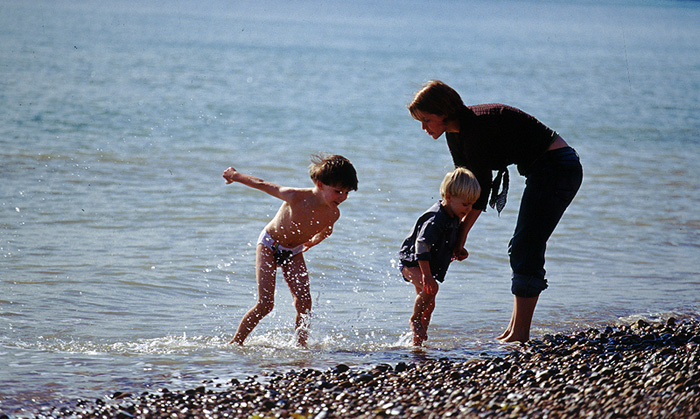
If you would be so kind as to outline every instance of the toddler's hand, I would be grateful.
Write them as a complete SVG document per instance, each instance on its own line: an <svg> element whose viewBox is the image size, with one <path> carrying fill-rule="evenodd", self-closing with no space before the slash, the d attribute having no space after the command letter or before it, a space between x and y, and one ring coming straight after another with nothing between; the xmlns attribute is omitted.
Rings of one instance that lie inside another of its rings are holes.
<svg viewBox="0 0 700 419"><path fill-rule="evenodd" d="M460 248L462 249L456 249L453 255L453 260L456 260L461 261L466 259L469 255L468 251L464 248Z"/></svg>
<svg viewBox="0 0 700 419"><path fill-rule="evenodd" d="M437 282L434 278L430 277L431 278L424 278L424 285L423 289L427 295L436 295L438 291L439 287L438 283Z"/></svg>
<svg viewBox="0 0 700 419"><path fill-rule="evenodd" d="M226 185L234 182L234 177L237 172L233 167L229 167L223 172L223 176L226 181Z"/></svg>

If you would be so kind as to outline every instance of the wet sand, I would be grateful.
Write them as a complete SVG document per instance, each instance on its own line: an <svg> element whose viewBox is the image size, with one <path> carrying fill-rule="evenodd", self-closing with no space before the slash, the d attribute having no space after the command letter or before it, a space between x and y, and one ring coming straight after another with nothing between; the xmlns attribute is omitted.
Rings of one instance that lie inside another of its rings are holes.
<svg viewBox="0 0 700 419"><path fill-rule="evenodd" d="M352 369L342 364L324 371L311 369L270 374L264 377L250 377L244 381L232 380L225 385L203 386L185 391L170 391L166 389L138 394L115 393L111 397L92 401L77 401L55 407L46 407L34 413L36 418L277 418L442 418L453 417L476 418L700 418L700 319L669 319L664 322L651 324L641 320L631 325L618 325L566 334L547 335L523 344L512 344L512 351L501 357L480 358L467 361L443 359L412 363L382 364L363 370Z"/></svg>

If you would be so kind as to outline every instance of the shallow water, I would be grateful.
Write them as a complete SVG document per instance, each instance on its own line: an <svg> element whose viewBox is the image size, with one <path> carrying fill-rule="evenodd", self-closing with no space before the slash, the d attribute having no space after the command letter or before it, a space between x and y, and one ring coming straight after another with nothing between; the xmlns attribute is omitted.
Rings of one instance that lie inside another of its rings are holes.
<svg viewBox="0 0 700 419"><path fill-rule="evenodd" d="M506 246L515 222L523 179L512 169L510 201L499 218L493 210L482 215L469 238L470 259L452 266L440 293L425 351L410 349L407 322L414 296L395 270L398 247L417 217L439 197L438 185L452 163L443 139L432 141L409 116L404 106L424 81L439 77L456 88L467 103L502 102L522 108L558 131L580 153L586 176L581 190L549 243L547 265L550 286L540 300L533 323L533 336L639 318L699 314L700 198L698 191L700 143L700 28L697 2L647 2L600 5L589 2L528 3L510 0L490 3L450 2L325 3L312 9L303 3L205 3L195 12L179 1L162 8L129 2L99 6L86 2L57 2L50 4L0 3L0 105L0 175L0 406L1 411L19 411L57 399L92 398L120 391L186 387L215 378L222 381L278 369L325 368L343 362L356 367L447 356L458 359L508 351L492 340L507 324L512 304ZM307 187L309 155L321 151L346 155L358 169L360 187L341 207L342 216L330 238L306 254L314 302L310 346L302 350L293 345L291 296L279 280L276 309L255 330L244 348L227 345L242 315L254 302L254 242L280 201L239 185L225 185L220 174L228 166L286 185Z"/></svg>

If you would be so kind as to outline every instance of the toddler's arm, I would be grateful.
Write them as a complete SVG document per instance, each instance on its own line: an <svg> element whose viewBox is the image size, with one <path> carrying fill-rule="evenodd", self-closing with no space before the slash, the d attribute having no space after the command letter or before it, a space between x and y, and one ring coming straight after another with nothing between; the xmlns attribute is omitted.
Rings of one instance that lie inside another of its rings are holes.
<svg viewBox="0 0 700 419"><path fill-rule="evenodd" d="M464 247L468 234L478 218L481 213L480 210L472 209L462 220L460 224L460 228L458 234L458 239L453 255L453 260L457 260L461 261L467 258L469 254Z"/></svg>
<svg viewBox="0 0 700 419"><path fill-rule="evenodd" d="M431 271L429 261L425 260L420 260L418 261L422 276L423 284L423 289L427 295L433 295L437 294L438 290L438 283L434 278Z"/></svg>

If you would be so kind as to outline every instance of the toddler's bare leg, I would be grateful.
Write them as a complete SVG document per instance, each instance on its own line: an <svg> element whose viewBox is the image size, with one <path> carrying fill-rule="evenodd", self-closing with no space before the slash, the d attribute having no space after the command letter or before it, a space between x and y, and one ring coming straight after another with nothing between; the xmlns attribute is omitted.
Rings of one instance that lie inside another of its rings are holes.
<svg viewBox="0 0 700 419"><path fill-rule="evenodd" d="M413 313L410 319L411 330L413 333L413 346L421 346L426 339L427 341L427 324L423 320L423 315L425 311L427 303L425 294L421 293L416 296Z"/></svg>
<svg viewBox="0 0 700 419"><path fill-rule="evenodd" d="M410 330L413 332L413 346L421 346L427 338L427 323L424 323L423 319L423 315L426 306L424 298L421 294L423 289L422 279L422 275L419 267L404 267L402 273L406 279L408 279L414 285L416 293L416 300L415 298L413 313L409 321Z"/></svg>
<svg viewBox="0 0 700 419"><path fill-rule="evenodd" d="M431 320L432 314L435 308L435 301L436 295L432 295L428 296L427 295L426 304L421 320L424 326L426 333L426 340L427 338L427 329L429 325Z"/></svg>

